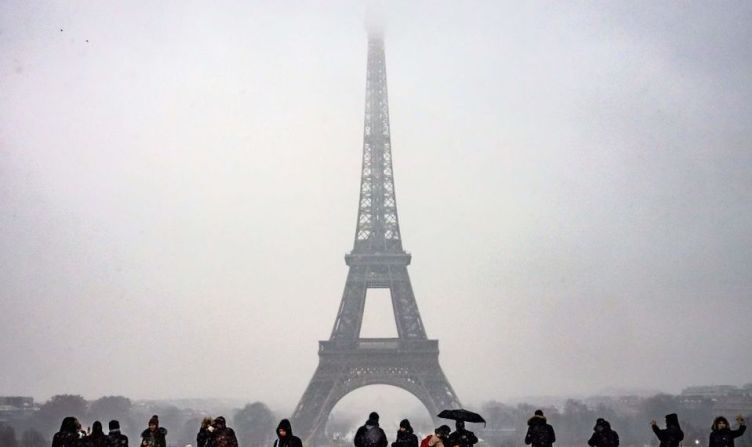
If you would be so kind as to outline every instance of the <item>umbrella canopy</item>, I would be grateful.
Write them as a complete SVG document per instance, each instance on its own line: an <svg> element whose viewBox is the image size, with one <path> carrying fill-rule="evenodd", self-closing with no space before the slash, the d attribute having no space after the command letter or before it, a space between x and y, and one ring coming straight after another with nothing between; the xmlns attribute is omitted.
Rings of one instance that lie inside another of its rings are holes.
<svg viewBox="0 0 752 447"><path fill-rule="evenodd" d="M482 416L476 413L463 409L453 409L449 410L444 410L436 416L441 418L474 423L486 423Z"/></svg>

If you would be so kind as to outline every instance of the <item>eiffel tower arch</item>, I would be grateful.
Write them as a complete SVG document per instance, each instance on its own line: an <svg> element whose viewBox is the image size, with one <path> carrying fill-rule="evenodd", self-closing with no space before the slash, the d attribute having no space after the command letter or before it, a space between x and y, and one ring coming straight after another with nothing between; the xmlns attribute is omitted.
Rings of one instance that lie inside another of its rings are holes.
<svg viewBox="0 0 752 447"><path fill-rule="evenodd" d="M403 249L396 203L393 173L384 46L381 33L370 32L368 42L366 97L360 195L353 250L345 256L348 273L341 302L329 341L319 341L319 364L292 417L295 430L308 445L321 437L330 413L336 404L350 392L366 386L380 384L398 387L414 395L427 409L433 417L442 409L462 406L439 364L438 341L427 338L414 295L407 268L412 256ZM360 334L367 291L374 288L389 289L397 330L397 338L361 338Z"/></svg>

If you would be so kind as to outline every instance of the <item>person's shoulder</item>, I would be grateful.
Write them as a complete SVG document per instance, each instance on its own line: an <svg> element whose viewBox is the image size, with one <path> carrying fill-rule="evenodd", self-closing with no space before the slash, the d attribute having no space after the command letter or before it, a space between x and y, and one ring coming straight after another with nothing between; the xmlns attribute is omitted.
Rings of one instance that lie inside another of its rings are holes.
<svg viewBox="0 0 752 447"><path fill-rule="evenodd" d="M145 437L149 435L149 430L148 428L144 430L141 433L141 437Z"/></svg>
<svg viewBox="0 0 752 447"><path fill-rule="evenodd" d="M169 432L168 431L167 429L163 427L159 427L158 430L160 434L164 436L165 435Z"/></svg>

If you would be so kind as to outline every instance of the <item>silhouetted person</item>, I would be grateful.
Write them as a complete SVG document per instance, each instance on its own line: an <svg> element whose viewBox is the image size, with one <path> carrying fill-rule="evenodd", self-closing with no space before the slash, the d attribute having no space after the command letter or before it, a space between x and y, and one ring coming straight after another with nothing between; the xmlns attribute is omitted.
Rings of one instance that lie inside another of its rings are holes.
<svg viewBox="0 0 752 447"><path fill-rule="evenodd" d="M478 439L473 432L465 429L465 425L464 421L459 421L459 419L456 423L456 430L449 435L446 445L446 447L470 447L477 443Z"/></svg>
<svg viewBox="0 0 752 447"><path fill-rule="evenodd" d="M215 428L211 426L213 421L211 417L204 417L201 423L199 431L197 434L196 447L211 447L211 441L212 433Z"/></svg>
<svg viewBox="0 0 752 447"><path fill-rule="evenodd" d="M107 438L107 447L128 447L128 440L127 436L123 435L120 430L120 426L119 421L115 420L111 420L108 425L109 431Z"/></svg>
<svg viewBox="0 0 752 447"><path fill-rule="evenodd" d="M238 447L238 442L235 434L232 428L227 427L225 418L222 415L214 419L213 424L214 429L211 440L211 447Z"/></svg>
<svg viewBox="0 0 752 447"><path fill-rule="evenodd" d="M742 415L737 415L736 420L739 427L735 430L731 430L728 421L722 416L716 417L712 425L709 443L709 447L734 447L734 439L743 435L746 429L746 424Z"/></svg>
<svg viewBox="0 0 752 447"><path fill-rule="evenodd" d="M141 447L167 447L166 439L167 429L159 426L159 420L157 415L153 415L148 422L148 428L141 433Z"/></svg>
<svg viewBox="0 0 752 447"><path fill-rule="evenodd" d="M679 425L678 415L674 413L665 416L666 428L662 429L658 428L656 421L652 419L651 424L652 429L660 441L659 447L678 447L680 442L684 439L684 434Z"/></svg>
<svg viewBox="0 0 752 447"><path fill-rule="evenodd" d="M278 439L274 443L274 447L302 447L302 442L299 437L293 435L291 424L288 419L282 419L279 423L277 427L276 432Z"/></svg>
<svg viewBox="0 0 752 447"><path fill-rule="evenodd" d="M535 411L533 416L528 421L528 428L525 439L525 444L530 445L533 447L551 447L556 440L554 430L552 426L548 423L541 409Z"/></svg>
<svg viewBox="0 0 752 447"><path fill-rule="evenodd" d="M388 441L384 431L379 426L379 415L375 412L371 412L367 421L363 426L359 427L354 438L354 443L355 447L388 447Z"/></svg>
<svg viewBox="0 0 752 447"><path fill-rule="evenodd" d="M619 437L617 432L612 429L609 422L599 417L596 422L593 433L587 444L593 447L619 447Z"/></svg>
<svg viewBox="0 0 752 447"><path fill-rule="evenodd" d="M100 421L95 421L92 426L92 431L85 439L85 445L89 447L107 447L107 436L104 434L102 425Z"/></svg>
<svg viewBox="0 0 752 447"><path fill-rule="evenodd" d="M79 430L80 425L75 417L69 417L64 418L61 424L60 430L53 436L52 447L80 447L82 446Z"/></svg>
<svg viewBox="0 0 752 447"><path fill-rule="evenodd" d="M392 443L392 447L418 447L418 439L414 432L408 419L404 419L400 422L396 437L396 441Z"/></svg>

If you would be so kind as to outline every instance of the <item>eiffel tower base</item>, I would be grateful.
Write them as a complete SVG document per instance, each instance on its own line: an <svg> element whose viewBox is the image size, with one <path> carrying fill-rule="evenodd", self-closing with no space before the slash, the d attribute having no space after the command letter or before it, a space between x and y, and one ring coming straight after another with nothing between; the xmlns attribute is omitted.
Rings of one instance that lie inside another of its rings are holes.
<svg viewBox="0 0 752 447"><path fill-rule="evenodd" d="M307 446L320 445L324 437L324 430L331 411L342 398L354 390L370 385L391 385L402 389L414 395L428 410L438 425L436 415L444 408L457 408L461 406L438 362L438 340L405 340L395 339L359 339L355 345L343 346L335 341L321 341L319 351L319 365L293 415L293 428Z"/></svg>

